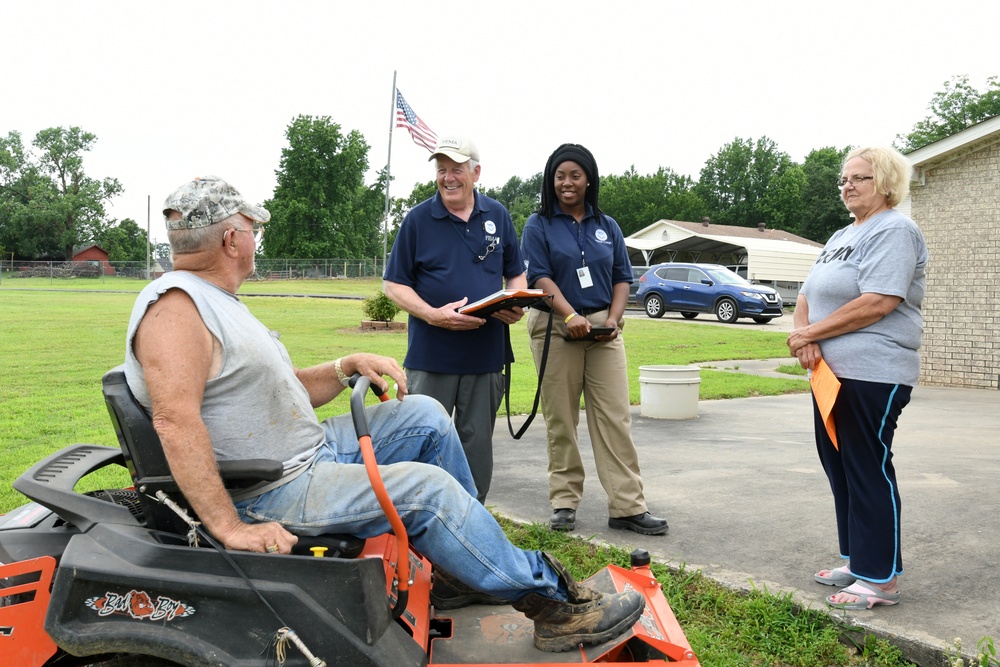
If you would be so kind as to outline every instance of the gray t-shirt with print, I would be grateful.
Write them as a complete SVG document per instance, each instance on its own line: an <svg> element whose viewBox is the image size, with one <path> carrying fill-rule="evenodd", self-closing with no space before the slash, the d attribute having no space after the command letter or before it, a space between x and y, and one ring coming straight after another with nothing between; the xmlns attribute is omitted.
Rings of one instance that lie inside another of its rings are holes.
<svg viewBox="0 0 1000 667"><path fill-rule="evenodd" d="M923 329L921 306L925 291L925 271L928 255L925 241L920 230L912 220L893 209L876 215L859 225L850 225L833 234L811 270L800 291L808 302L810 324L817 322L865 292L902 297L903 301L890 313L875 323L856 331L818 342L825 360L838 378L916 386L919 374L919 352Z"/></svg>

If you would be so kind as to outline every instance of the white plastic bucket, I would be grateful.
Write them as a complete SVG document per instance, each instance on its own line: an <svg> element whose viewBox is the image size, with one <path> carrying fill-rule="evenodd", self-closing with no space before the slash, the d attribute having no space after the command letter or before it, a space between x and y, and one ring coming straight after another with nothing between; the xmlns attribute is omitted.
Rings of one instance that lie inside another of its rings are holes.
<svg viewBox="0 0 1000 667"><path fill-rule="evenodd" d="M698 417L698 405L700 378L700 366L677 366L662 365L658 366L639 366L640 398L640 416L662 419L689 419Z"/></svg>

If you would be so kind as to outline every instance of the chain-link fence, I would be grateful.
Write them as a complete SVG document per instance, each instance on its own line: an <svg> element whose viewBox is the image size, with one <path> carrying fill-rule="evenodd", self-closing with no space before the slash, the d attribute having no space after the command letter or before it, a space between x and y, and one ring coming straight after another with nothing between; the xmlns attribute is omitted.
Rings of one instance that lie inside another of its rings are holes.
<svg viewBox="0 0 1000 667"><path fill-rule="evenodd" d="M172 269L171 263L167 260L152 260L149 265L145 262L115 262L95 260L83 261L34 261L0 260L0 280L15 282L23 278L47 279L51 282L72 279L85 279L103 281L126 279L151 280ZM250 280L269 280L310 279L317 280L343 278L380 278L385 267L381 258L365 259L271 259L257 258L255 262L256 270Z"/></svg>
<svg viewBox="0 0 1000 667"><path fill-rule="evenodd" d="M384 266L381 258L365 259L267 259L258 257L255 262L256 270L252 279L319 279L342 278L377 278L382 276Z"/></svg>

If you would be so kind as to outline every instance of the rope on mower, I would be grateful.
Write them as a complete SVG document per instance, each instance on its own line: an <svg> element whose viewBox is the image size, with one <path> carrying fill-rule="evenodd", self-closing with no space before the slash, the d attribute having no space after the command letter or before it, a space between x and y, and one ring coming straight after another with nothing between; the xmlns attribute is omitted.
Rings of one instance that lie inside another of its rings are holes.
<svg viewBox="0 0 1000 667"><path fill-rule="evenodd" d="M308 660L310 667L326 667L326 663L312 655L312 654L294 631L289 628L285 627L279 630L276 636L277 640L276 647L276 655L279 665L283 665L286 658L285 653L287 644L290 640L303 653Z"/></svg>
<svg viewBox="0 0 1000 667"><path fill-rule="evenodd" d="M197 527L201 524L193 520L184 509L171 499L162 491L157 491L155 500L165 505L181 518L181 520L189 526L189 530L187 535L188 545L191 547L200 547Z"/></svg>
<svg viewBox="0 0 1000 667"><path fill-rule="evenodd" d="M202 528L200 523L192 519L185 510L167 496L162 490L158 490L155 495L155 499L175 512L190 528L189 543L193 542L197 544L198 535L205 539L212 547L216 549L233 569L246 583L249 588L275 617L283 627L275 633L277 659L280 666L285 662L285 648L290 640L308 659L310 667L326 667L326 662L315 657L309 650L294 631L292 631L272 606L267 601L245 573L220 544L216 541Z"/></svg>

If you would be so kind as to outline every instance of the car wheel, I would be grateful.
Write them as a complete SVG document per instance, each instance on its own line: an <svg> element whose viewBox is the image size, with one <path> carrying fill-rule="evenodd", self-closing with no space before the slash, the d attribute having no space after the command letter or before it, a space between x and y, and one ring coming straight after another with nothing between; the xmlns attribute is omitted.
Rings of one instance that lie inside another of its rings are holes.
<svg viewBox="0 0 1000 667"><path fill-rule="evenodd" d="M772 318L766 317L753 317L753 321L759 324L766 324L770 322Z"/></svg>
<svg viewBox="0 0 1000 667"><path fill-rule="evenodd" d="M682 311L681 314L685 319L695 319L698 315L700 313L687 311Z"/></svg>
<svg viewBox="0 0 1000 667"><path fill-rule="evenodd" d="M716 304L715 313L719 321L726 323L736 323L738 316L737 304L733 299L727 298L723 298Z"/></svg>
<svg viewBox="0 0 1000 667"><path fill-rule="evenodd" d="M645 299L644 308L647 315L652 318L659 318L663 316L664 312L664 307L662 299L658 294L651 294Z"/></svg>

